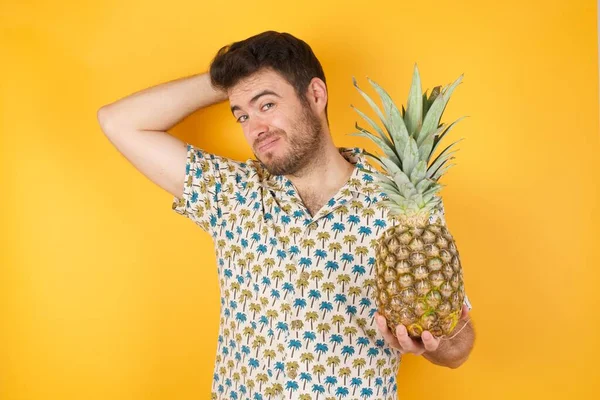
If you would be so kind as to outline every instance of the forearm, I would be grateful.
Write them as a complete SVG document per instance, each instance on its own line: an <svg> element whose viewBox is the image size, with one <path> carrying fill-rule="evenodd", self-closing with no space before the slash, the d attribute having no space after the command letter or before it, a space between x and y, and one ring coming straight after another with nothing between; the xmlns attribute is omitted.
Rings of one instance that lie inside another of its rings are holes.
<svg viewBox="0 0 600 400"><path fill-rule="evenodd" d="M435 364L452 368L456 368L466 361L473 347L474 341L474 331L471 322L467 322L463 329L462 323L457 329L462 329L456 336L448 340L442 340L438 348L432 352L424 352L423 355L426 359Z"/></svg>
<svg viewBox="0 0 600 400"><path fill-rule="evenodd" d="M103 107L99 112L103 119L109 121L111 125L138 130L146 130L167 131L196 110L228 99L226 92L215 90L210 83L210 73L206 72L160 84L137 92Z"/></svg>

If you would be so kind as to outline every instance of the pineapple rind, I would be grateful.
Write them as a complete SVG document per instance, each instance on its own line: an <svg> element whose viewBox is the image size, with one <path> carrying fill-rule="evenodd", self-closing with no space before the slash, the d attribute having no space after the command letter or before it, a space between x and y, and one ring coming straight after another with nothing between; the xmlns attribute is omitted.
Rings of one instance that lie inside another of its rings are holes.
<svg viewBox="0 0 600 400"><path fill-rule="evenodd" d="M443 337L452 333L460 317L464 300L464 287L459 254L454 241L446 227L440 224L431 224L425 217L404 215L399 217L402 223L387 229L377 242L377 296L378 312L385 317L391 330L395 335L395 327L399 324L405 325L410 337L419 337L425 329L438 337ZM429 253L426 246L434 250Z"/></svg>

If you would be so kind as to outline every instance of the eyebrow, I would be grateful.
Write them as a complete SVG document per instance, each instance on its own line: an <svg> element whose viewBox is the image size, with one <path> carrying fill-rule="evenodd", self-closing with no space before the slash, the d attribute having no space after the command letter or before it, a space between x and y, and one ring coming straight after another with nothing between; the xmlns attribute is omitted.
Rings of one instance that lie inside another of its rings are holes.
<svg viewBox="0 0 600 400"><path fill-rule="evenodd" d="M267 89L265 89L253 97L250 101L251 106L256 100L265 95L273 95L279 98L281 98L282 97L275 92L271 90ZM235 105L231 107L231 111L233 115L236 110L241 110L241 107Z"/></svg>

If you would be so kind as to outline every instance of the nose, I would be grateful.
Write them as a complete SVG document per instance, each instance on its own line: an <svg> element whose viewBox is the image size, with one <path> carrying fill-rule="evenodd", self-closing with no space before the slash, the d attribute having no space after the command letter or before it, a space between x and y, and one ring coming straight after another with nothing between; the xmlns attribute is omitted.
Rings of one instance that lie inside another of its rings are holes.
<svg viewBox="0 0 600 400"><path fill-rule="evenodd" d="M248 127L250 136L253 140L257 140L257 139L268 131L268 125L265 120L255 116L249 122Z"/></svg>

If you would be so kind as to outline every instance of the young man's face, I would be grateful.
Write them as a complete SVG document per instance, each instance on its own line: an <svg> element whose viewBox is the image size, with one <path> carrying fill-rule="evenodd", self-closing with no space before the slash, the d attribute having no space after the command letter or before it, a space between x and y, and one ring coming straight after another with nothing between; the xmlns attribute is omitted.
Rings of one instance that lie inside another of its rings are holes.
<svg viewBox="0 0 600 400"><path fill-rule="evenodd" d="M313 156L319 151L324 138L324 134L321 121L309 104L303 104L296 94L293 88L284 78L274 71L266 69L260 71L248 78L241 81L234 87L228 91L229 100L234 118L242 126L243 132L257 159L263 163L269 172L276 175L284 175L293 174L308 164Z"/></svg>

